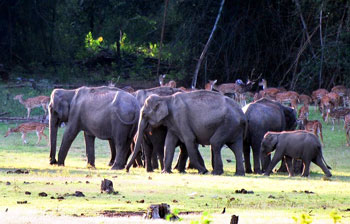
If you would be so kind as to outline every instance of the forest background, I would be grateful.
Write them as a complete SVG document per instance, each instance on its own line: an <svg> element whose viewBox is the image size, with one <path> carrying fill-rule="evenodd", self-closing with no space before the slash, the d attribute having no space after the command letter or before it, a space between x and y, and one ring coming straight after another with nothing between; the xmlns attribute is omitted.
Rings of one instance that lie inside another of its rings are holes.
<svg viewBox="0 0 350 224"><path fill-rule="evenodd" d="M57 83L102 84L109 82L120 84L133 83L145 88L157 85L157 71L162 25L165 21L163 43L161 48L159 74L167 74L167 79L175 79L179 86L190 87L197 62L212 30L219 11L221 1L217 0L88 0L0 0L0 75L3 82L27 79L50 84ZM338 84L348 85L350 81L350 5L348 0L329 1L325 0L239 0L226 0L213 38L199 70L197 88L202 88L209 79L217 79L218 83L233 82L237 79L247 80L247 78L255 79L259 77L265 78L270 86L282 86L292 90L307 93L320 87L328 89Z"/></svg>

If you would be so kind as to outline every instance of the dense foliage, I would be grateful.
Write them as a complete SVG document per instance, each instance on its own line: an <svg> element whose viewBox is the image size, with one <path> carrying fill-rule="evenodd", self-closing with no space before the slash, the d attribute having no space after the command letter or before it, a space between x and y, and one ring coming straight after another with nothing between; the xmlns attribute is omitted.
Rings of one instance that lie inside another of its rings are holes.
<svg viewBox="0 0 350 224"><path fill-rule="evenodd" d="M4 65L2 69L9 73L11 79L23 74L36 79L43 78L54 81L73 81L77 79L92 82L136 80L156 80L157 63L165 2L160 0L99 0L60 0L22 0L4 1L0 2L0 62ZM217 79L221 82L231 82L239 78L245 80L250 76L256 79L260 73L273 86L282 86L304 92L321 87L329 88L336 84L348 84L350 80L349 74L350 70L350 9L348 0L327 1L323 0L265 0L261 1L249 0L227 0L212 42L204 60L199 74L197 87L201 88L208 79ZM160 72L188 87L191 82L195 66L213 27L221 1L209 0L169 0L165 25L165 32L161 55Z"/></svg>

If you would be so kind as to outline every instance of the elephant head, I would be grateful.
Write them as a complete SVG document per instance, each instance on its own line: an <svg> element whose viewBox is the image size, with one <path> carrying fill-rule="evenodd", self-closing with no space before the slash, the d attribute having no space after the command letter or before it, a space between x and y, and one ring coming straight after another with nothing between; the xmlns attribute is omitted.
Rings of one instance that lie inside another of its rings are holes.
<svg viewBox="0 0 350 224"><path fill-rule="evenodd" d="M278 142L278 138L279 134L277 133L271 132L267 132L264 137L261 144L261 151L262 155L266 156L271 154L276 148L276 146Z"/></svg>
<svg viewBox="0 0 350 224"><path fill-rule="evenodd" d="M157 95L150 95L146 100L144 105L141 109L138 126L137 135L137 139L135 145L135 149L132 155L132 157L126 167L127 171L128 171L130 167L133 163L138 153L139 153L143 134L145 130L149 125L153 127L156 127L161 125L163 120L169 113L168 106L166 101L164 97L160 97Z"/></svg>
<svg viewBox="0 0 350 224"><path fill-rule="evenodd" d="M64 122L68 122L69 114L70 104L75 93L75 91L73 90L56 89L52 92L49 107L49 119L50 147L50 164L54 164L57 163L56 159L55 159L57 139L57 130L60 125Z"/></svg>

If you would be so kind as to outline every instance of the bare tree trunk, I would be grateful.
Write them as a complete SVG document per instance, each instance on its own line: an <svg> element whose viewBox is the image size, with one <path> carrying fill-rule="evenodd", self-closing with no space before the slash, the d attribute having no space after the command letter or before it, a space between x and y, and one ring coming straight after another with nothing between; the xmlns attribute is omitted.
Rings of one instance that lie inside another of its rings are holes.
<svg viewBox="0 0 350 224"><path fill-rule="evenodd" d="M307 37L307 40L310 46L311 52L314 58L316 57L316 56L312 47L311 43L311 39L308 32L308 28L305 21L301 10L301 6L300 5L299 0L294 0L298 11L299 13L300 18Z"/></svg>
<svg viewBox="0 0 350 224"><path fill-rule="evenodd" d="M191 87L192 87L193 90L196 86L199 69L200 69L202 60L203 60L206 53L209 47L211 41L213 37L213 35L217 27L218 22L220 18L223 7L225 0L222 0L218 14L213 28L211 33L205 46L197 63L193 78Z"/></svg>
<svg viewBox="0 0 350 224"><path fill-rule="evenodd" d="M163 20L161 35L161 39L160 42L158 58L157 71L156 77L158 78L159 77L160 61L161 57L161 53L163 41L165 26L166 16L167 14L168 0L165 0L165 2Z"/></svg>
<svg viewBox="0 0 350 224"><path fill-rule="evenodd" d="M323 5L321 5L320 13L319 17L320 35L321 53L320 65L319 76L319 88L321 88L322 82L322 71L323 67L324 53L324 46L322 34L322 23Z"/></svg>

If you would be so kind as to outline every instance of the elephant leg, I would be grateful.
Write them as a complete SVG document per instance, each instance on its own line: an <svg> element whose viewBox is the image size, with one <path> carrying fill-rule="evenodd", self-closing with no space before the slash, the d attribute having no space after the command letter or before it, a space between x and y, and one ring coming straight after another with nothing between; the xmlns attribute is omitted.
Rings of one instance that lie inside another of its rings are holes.
<svg viewBox="0 0 350 224"><path fill-rule="evenodd" d="M244 142L243 147L244 156L245 168L246 173L252 173L251 165L250 160L250 145L246 142Z"/></svg>
<svg viewBox="0 0 350 224"><path fill-rule="evenodd" d="M188 154L190 161L190 162L196 170L197 169L200 174L204 174L208 172L208 171L204 165L204 162L202 157L198 149L198 144L194 143L194 140L187 140L185 144Z"/></svg>
<svg viewBox="0 0 350 224"><path fill-rule="evenodd" d="M130 147L131 141L127 136L127 131L123 130L124 131L120 130L119 129L120 133L117 133L115 137L113 139L114 144L115 142L116 154L115 159L113 164L111 168L113 170L119 170L124 169L127 161L128 155L130 155Z"/></svg>
<svg viewBox="0 0 350 224"><path fill-rule="evenodd" d="M281 161L281 163L280 167L277 171L277 173L284 173L289 172L287 166L287 162L284 156Z"/></svg>
<svg viewBox="0 0 350 224"><path fill-rule="evenodd" d="M146 140L145 142L144 140L142 145L145 157L145 163L146 171L149 172L153 172L153 155L156 153L153 153L153 149L151 145L147 144Z"/></svg>
<svg viewBox="0 0 350 224"><path fill-rule="evenodd" d="M112 166L115 160L116 156L116 150L114 141L111 139L108 140L109 144L111 153L111 158L109 164L108 162L108 166Z"/></svg>
<svg viewBox="0 0 350 224"><path fill-rule="evenodd" d="M89 135L84 132L84 137L86 149L87 160L88 166L95 167L95 136Z"/></svg>
<svg viewBox="0 0 350 224"><path fill-rule="evenodd" d="M261 156L260 147L261 141L254 141L252 144L253 155L254 165L254 173L259 174L263 173L262 172L260 163L261 164L262 162L262 165L265 164L263 161L259 161L265 159L263 158L265 157Z"/></svg>
<svg viewBox="0 0 350 224"><path fill-rule="evenodd" d="M222 175L220 174L224 173L223 168L223 164L221 156L221 151L222 145L218 144L211 144L211 157L213 170L212 173L214 175Z"/></svg>
<svg viewBox="0 0 350 224"><path fill-rule="evenodd" d="M313 162L321 168L324 173L327 177L331 177L332 175L328 168L327 167L324 163L321 156L317 156L317 158Z"/></svg>
<svg viewBox="0 0 350 224"><path fill-rule="evenodd" d="M62 141L58 155L58 165L64 165L64 162L66 157L68 153L68 151L72 143L76 137L79 131L79 130L71 125L70 125L68 126L67 126L65 131L63 135Z"/></svg>
<svg viewBox="0 0 350 224"><path fill-rule="evenodd" d="M289 172L289 177L293 177L294 175L294 168L293 164L295 160L293 161L294 160L290 157L286 156L284 157L285 161L285 165L287 168L288 174Z"/></svg>
<svg viewBox="0 0 350 224"><path fill-rule="evenodd" d="M181 173L186 173L185 168L186 168L186 164L188 157L188 153L185 145L181 143L180 146L180 153L179 153L176 165L174 168L178 170Z"/></svg>
<svg viewBox="0 0 350 224"><path fill-rule="evenodd" d="M310 161L305 161L303 160L304 167L302 175L302 177L308 177L310 172Z"/></svg>
<svg viewBox="0 0 350 224"><path fill-rule="evenodd" d="M244 176L245 174L245 172L243 163L243 146L242 141L241 139L237 139L235 143L228 145L229 147L233 152L235 156L236 160L236 171L235 175L240 176Z"/></svg>
<svg viewBox="0 0 350 224"><path fill-rule="evenodd" d="M271 173L273 169L276 165L283 157L284 156L280 153L278 153L277 148L273 158L265 171L264 175L267 176L269 176Z"/></svg>
<svg viewBox="0 0 350 224"><path fill-rule="evenodd" d="M159 167L158 160L158 156L156 150L155 151L153 146L152 152L151 159L152 157L152 161L151 165L152 163L152 168L154 169L158 169Z"/></svg>
<svg viewBox="0 0 350 224"><path fill-rule="evenodd" d="M176 146L179 138L169 131L168 130L165 141L164 158L164 169L161 171L164 173L171 173L172 171L171 172L172 163L175 151Z"/></svg>
<svg viewBox="0 0 350 224"><path fill-rule="evenodd" d="M159 145L154 148L156 148L155 150L157 157L158 158L161 170L165 169L164 168L164 144L162 144L161 147Z"/></svg>

